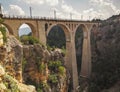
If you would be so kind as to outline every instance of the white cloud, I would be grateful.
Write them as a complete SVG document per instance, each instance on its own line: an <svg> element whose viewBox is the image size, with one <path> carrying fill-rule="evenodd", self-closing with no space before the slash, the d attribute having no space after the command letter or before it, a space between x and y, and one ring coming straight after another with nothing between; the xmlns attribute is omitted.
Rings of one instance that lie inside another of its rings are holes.
<svg viewBox="0 0 120 92"><path fill-rule="evenodd" d="M44 1L46 0L22 0L25 2L29 4L44 4Z"/></svg>
<svg viewBox="0 0 120 92"><path fill-rule="evenodd" d="M91 8L87 10L84 10L82 14L83 14L83 18L88 20L91 19L89 20L96 18L101 18L101 16L103 16L100 11L96 11L92 8Z"/></svg>
<svg viewBox="0 0 120 92"><path fill-rule="evenodd" d="M97 10L95 11L99 13L105 18L107 18L111 16L112 15L119 14L120 12L120 10L115 6L111 0L90 0L91 5L95 7Z"/></svg>
<svg viewBox="0 0 120 92"><path fill-rule="evenodd" d="M58 5L59 1L60 0L46 0L46 3L51 6L55 6Z"/></svg>
<svg viewBox="0 0 120 92"><path fill-rule="evenodd" d="M46 4L50 6L54 6L58 5L59 1L60 0L22 0L25 2L29 4L33 4L38 5Z"/></svg>
<svg viewBox="0 0 120 92"><path fill-rule="evenodd" d="M81 14L79 14L81 13L76 10L71 6L64 3L64 4L61 5L61 9L63 12L64 13L68 14L66 15L67 19L69 14L70 17L70 13L71 13L74 19L78 19L76 18L80 19Z"/></svg>
<svg viewBox="0 0 120 92"><path fill-rule="evenodd" d="M14 15L25 15L25 13L22 8L17 5L10 5L9 8L10 6L10 10L6 12L9 12L9 14Z"/></svg>

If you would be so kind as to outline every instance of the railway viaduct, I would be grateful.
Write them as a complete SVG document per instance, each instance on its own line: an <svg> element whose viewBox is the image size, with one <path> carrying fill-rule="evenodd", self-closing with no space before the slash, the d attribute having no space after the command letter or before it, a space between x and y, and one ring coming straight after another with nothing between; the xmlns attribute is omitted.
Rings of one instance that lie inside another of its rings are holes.
<svg viewBox="0 0 120 92"><path fill-rule="evenodd" d="M75 40L75 34L79 26L80 27L81 27L83 31L83 41L82 58L81 71L80 75L83 77L89 78L89 77L91 73L91 49L90 42L91 28L92 30L95 26L97 28L95 28L96 30L99 25L99 23L88 21L69 20L55 19L37 18L13 17L4 17L3 15L3 21L4 19L3 25L5 25L9 31L9 33L17 37L18 37L18 31L20 26L25 23L26 24L31 28L32 32L32 36L36 37L41 43L46 44L46 38L51 29L55 26L60 26L63 30L65 34L66 40L66 49L65 64L68 70L69 70L72 77L73 92L75 92L76 89L79 84L78 83L78 77L77 68L76 57Z"/></svg>

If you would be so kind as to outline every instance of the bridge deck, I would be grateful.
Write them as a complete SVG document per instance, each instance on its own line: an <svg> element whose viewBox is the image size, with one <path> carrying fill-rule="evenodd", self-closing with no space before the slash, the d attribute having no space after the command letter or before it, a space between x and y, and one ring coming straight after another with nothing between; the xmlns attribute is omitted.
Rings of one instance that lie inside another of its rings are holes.
<svg viewBox="0 0 120 92"><path fill-rule="evenodd" d="M4 16L1 18L6 19L8 19L17 20L15 19L20 20L32 20L45 21L52 21L65 22L76 22L87 23L85 22L90 23L99 23L97 22L88 20L84 20L70 19L69 19L55 18L57 19L53 18L45 17L34 17L20 16Z"/></svg>

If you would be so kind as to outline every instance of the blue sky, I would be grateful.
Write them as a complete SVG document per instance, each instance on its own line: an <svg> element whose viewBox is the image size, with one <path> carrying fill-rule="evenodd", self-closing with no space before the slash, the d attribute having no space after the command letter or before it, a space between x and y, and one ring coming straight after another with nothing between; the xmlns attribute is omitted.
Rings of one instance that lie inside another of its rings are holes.
<svg viewBox="0 0 120 92"><path fill-rule="evenodd" d="M72 13L72 18L75 19L81 19L86 20L96 18L100 18L105 19L113 15L118 14L120 13L120 0L0 0L0 3L2 3L2 7L4 15L16 15L25 16L29 16L29 8L31 5L32 9L32 14L33 16L50 17L54 17L54 15L53 11L56 10L56 14L57 18L61 18L70 19L70 13Z"/></svg>

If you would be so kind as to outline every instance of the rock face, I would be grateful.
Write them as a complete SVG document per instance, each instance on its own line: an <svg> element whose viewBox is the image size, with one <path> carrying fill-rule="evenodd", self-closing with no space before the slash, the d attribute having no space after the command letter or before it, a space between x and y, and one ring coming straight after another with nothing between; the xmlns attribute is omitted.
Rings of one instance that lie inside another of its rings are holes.
<svg viewBox="0 0 120 92"><path fill-rule="evenodd" d="M90 92L119 92L119 84L120 72L119 67L120 69L120 56L119 58L120 52L120 15L116 15L118 16L115 16L103 21L101 24L97 33L93 38L92 41L92 73L90 81L90 89L89 87Z"/></svg>
<svg viewBox="0 0 120 92"><path fill-rule="evenodd" d="M31 85L27 85L20 83L14 78L6 73L5 72L4 68L0 65L0 72L1 70L0 77L0 92L10 92L8 91L16 92L36 92L35 87Z"/></svg>
<svg viewBox="0 0 120 92"><path fill-rule="evenodd" d="M65 67L64 64L64 58L61 50L60 49L56 49L52 51L48 51L46 47L42 45L38 44L32 45L22 45L15 37L10 35L9 37L8 35L7 41L4 45L0 47L0 92L7 92L11 90L14 92L36 92L36 88L38 92L40 91L49 92L67 92L68 90L68 85L69 85L67 73L68 72ZM12 86L13 84L14 86L14 87ZM33 85L35 86L30 86ZM23 84L24 83L26 84ZM7 86L8 85L10 86Z"/></svg>
<svg viewBox="0 0 120 92"><path fill-rule="evenodd" d="M4 75L5 73L5 72L4 68L0 65L0 77Z"/></svg>
<svg viewBox="0 0 120 92"><path fill-rule="evenodd" d="M68 82L66 70L64 66L64 59L60 50L56 49L53 51L48 51L44 46L40 45L36 44L38 45L35 45L23 46L24 59L24 63L25 62L23 66L24 66L23 75L23 79L26 84L34 84L36 86L40 86L36 88L39 90L41 90L45 92L67 92L68 88ZM62 74L59 73L62 72L63 72L63 77ZM58 68L62 67L61 70Z"/></svg>
<svg viewBox="0 0 120 92"><path fill-rule="evenodd" d="M4 67L5 65L6 72L10 73L8 74L14 77L20 82L22 82L22 70L21 66L22 68L21 63L23 54L22 47L21 43L14 37L13 36L9 36L7 40L7 42L3 47L2 49L1 47L1 55L2 53L4 57L0 58L3 59L1 63L3 63Z"/></svg>
<svg viewBox="0 0 120 92"><path fill-rule="evenodd" d="M36 92L35 87L31 86L28 86L24 84L22 84L22 65L23 49L21 43L14 37L13 36L9 36L6 43L4 44L6 45L1 46L0 49L0 92L10 92L8 91L17 92Z"/></svg>

